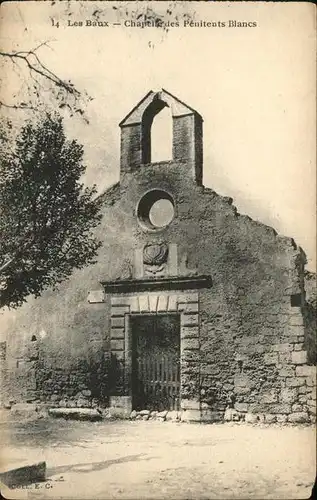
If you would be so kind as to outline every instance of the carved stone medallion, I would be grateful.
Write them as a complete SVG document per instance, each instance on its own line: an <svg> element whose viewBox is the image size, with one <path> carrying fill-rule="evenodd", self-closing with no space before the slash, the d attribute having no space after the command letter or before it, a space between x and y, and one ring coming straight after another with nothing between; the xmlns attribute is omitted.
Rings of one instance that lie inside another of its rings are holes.
<svg viewBox="0 0 317 500"><path fill-rule="evenodd" d="M157 243L149 243L144 246L143 251L143 261L145 274L150 275L162 275L164 274L168 256L168 245L164 242Z"/></svg>

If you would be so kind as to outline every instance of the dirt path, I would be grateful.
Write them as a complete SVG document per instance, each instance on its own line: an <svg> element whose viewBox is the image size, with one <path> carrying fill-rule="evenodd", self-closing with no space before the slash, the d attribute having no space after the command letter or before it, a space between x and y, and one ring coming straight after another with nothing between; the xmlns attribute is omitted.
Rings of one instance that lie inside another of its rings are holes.
<svg viewBox="0 0 317 500"><path fill-rule="evenodd" d="M315 474L315 430L311 427L270 427L233 424L202 425L149 422L111 422L91 423L63 421L42 421L35 425L16 427L10 442L8 434L3 434L6 444L6 451L11 454L11 461L24 455L30 461L46 460L48 481L44 484L33 485L27 490L4 491L5 498L35 498L154 499L296 499L309 498Z"/></svg>

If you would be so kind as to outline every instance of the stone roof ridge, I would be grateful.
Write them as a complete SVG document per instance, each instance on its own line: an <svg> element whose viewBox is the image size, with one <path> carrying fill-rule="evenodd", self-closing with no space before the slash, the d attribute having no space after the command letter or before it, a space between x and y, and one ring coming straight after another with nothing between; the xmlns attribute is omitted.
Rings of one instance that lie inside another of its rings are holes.
<svg viewBox="0 0 317 500"><path fill-rule="evenodd" d="M167 106L171 108L172 116L182 116L190 114L194 114L202 119L201 115L193 108L177 97L172 94L168 91L163 88L157 91L150 90L132 109L121 121L118 125L121 127L141 122L144 112L152 102L156 99L163 101Z"/></svg>
<svg viewBox="0 0 317 500"><path fill-rule="evenodd" d="M112 198L118 194L119 194L120 182L118 181L115 183L114 183L108 187L103 191L96 197L96 201L103 202L109 202L113 201ZM109 197L110 199L107 198Z"/></svg>
<svg viewBox="0 0 317 500"><path fill-rule="evenodd" d="M201 117L202 119L202 117L199 112L192 107L187 104L183 101L168 91L166 89L162 88L162 92L167 94L168 95L176 101L185 107L193 113Z"/></svg>
<svg viewBox="0 0 317 500"><path fill-rule="evenodd" d="M150 90L138 103L134 106L124 118L120 121L119 126L120 128L131 116L144 102L148 97L152 95L154 96L155 94L156 93L152 91L154 90Z"/></svg>
<svg viewBox="0 0 317 500"><path fill-rule="evenodd" d="M254 219L248 215L239 213L237 207L233 203L233 198L226 196L221 195L212 189L204 187L203 190L203 195L211 196L217 199L227 205L231 210L229 209L230 214L234 216L235 218L239 218L248 222L254 226L262 227L265 230L270 233L272 237L284 242L288 245L292 246L294 250L298 250L306 261L306 254L302 247L298 246L293 238L279 234L274 228L260 221Z"/></svg>

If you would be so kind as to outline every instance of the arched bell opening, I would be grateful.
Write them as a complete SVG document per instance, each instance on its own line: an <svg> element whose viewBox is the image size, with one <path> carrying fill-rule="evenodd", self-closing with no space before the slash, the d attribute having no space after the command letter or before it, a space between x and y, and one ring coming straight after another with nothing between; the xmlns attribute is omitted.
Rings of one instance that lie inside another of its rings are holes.
<svg viewBox="0 0 317 500"><path fill-rule="evenodd" d="M173 131L172 116L170 108L165 102L156 97L143 113L142 122L142 164L150 163L162 161L168 161L172 160L173 140Z"/></svg>

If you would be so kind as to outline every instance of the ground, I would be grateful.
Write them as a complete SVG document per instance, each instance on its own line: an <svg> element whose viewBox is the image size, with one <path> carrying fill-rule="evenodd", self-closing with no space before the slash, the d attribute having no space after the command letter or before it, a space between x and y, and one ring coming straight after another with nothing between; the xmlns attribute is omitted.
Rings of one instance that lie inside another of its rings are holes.
<svg viewBox="0 0 317 500"><path fill-rule="evenodd" d="M187 499L304 499L310 496L315 474L315 429L310 426L279 426L251 425L234 423L210 425L147 421L118 421L84 422L46 419L35 422L13 424L10 435L7 426L2 424L0 431L4 447L11 464L26 458L29 464L46 459L47 467L47 482L29 486L29 489L1 490L6 498L21 498L136 499Z"/></svg>

